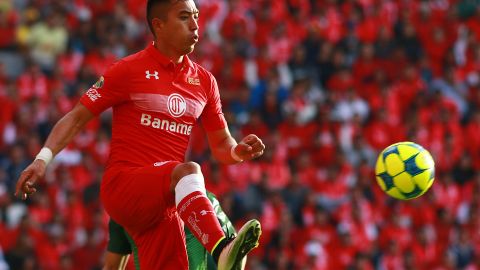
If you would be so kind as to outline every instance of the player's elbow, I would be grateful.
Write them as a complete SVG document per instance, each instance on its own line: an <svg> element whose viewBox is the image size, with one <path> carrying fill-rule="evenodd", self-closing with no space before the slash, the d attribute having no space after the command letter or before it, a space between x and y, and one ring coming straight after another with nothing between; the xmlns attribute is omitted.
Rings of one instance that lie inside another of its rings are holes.
<svg viewBox="0 0 480 270"><path fill-rule="evenodd" d="M85 106L80 103L78 103L74 108L73 110L69 112L66 116L67 117L75 124L77 128L81 128L93 118L94 118L94 116Z"/></svg>

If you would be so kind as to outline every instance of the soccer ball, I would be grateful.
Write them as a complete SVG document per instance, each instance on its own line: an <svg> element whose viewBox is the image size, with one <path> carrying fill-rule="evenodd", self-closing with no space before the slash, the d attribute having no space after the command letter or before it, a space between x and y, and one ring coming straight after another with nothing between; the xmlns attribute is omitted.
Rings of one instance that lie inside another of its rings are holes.
<svg viewBox="0 0 480 270"><path fill-rule="evenodd" d="M400 142L391 145L386 148L379 154L375 168L376 180L382 190L392 197L403 200L407 200L419 197L427 191L432 185L434 181L434 160L428 151L418 144L411 142Z"/></svg>

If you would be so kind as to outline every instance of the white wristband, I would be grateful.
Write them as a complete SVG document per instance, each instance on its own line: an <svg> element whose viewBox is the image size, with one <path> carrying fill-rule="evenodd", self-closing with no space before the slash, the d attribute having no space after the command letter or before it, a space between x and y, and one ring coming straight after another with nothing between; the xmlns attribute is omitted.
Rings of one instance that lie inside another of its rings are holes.
<svg viewBox="0 0 480 270"><path fill-rule="evenodd" d="M47 166L50 163L53 158L53 154L51 150L49 148L45 147L43 147L39 153L37 155L35 159L36 160L43 160L46 164Z"/></svg>
<svg viewBox="0 0 480 270"><path fill-rule="evenodd" d="M233 145L231 148L231 156L234 160L238 162L242 162L244 160L238 156L235 152L234 149L235 149L237 145Z"/></svg>

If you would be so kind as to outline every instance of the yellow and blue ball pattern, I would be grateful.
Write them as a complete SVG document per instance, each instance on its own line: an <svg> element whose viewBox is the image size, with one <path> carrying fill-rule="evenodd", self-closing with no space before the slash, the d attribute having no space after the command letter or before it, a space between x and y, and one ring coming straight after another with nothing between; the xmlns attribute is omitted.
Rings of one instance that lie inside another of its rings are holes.
<svg viewBox="0 0 480 270"><path fill-rule="evenodd" d="M432 185L434 181L435 167L433 158L428 151L418 144L411 142L400 142L391 145L384 149L379 155L376 164L375 172L377 182L383 191L392 197L403 200L407 200L419 197L425 193Z"/></svg>

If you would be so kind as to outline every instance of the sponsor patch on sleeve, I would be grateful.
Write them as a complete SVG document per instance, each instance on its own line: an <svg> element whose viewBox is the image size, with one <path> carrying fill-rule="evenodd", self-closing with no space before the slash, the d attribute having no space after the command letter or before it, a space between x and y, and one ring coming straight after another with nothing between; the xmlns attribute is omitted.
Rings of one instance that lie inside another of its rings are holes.
<svg viewBox="0 0 480 270"><path fill-rule="evenodd" d="M100 93L99 93L95 87L90 88L86 93L86 96L93 102L94 102L100 98L102 97Z"/></svg>

